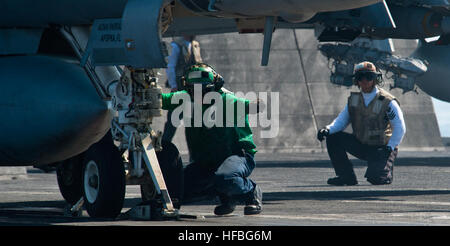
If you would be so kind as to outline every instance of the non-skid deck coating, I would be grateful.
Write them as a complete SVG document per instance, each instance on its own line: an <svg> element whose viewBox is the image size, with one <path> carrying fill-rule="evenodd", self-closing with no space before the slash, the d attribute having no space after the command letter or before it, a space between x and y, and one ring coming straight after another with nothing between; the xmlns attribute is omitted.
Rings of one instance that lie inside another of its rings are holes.
<svg viewBox="0 0 450 246"><path fill-rule="evenodd" d="M213 214L216 202L200 202L182 207L181 213L200 215L201 219L183 219L179 221L144 221L122 220L101 220L89 218L85 210L80 218L68 218L63 216L63 209L66 205L59 192L55 173L44 173L36 169L28 168L28 179L0 180L0 225L70 225L89 226L130 225L157 226L161 225L174 226L190 226L194 225L207 226L226 226L230 225L253 226L279 225L290 226L318 225L323 226L348 225L450 225L450 152L442 152L431 155L427 153L407 153L403 152L395 164L394 173L394 183L390 185L376 186L371 185L363 178L366 167L364 162L354 160L355 170L359 183L355 186L336 187L327 185L326 180L334 175L331 165L324 154L292 155L288 158L275 159L275 155L257 157L257 167L250 177L260 185L264 193L263 200L264 210L260 215L243 216L243 205L238 206L232 215L220 217ZM140 203L140 191L138 186L127 186L126 198L123 212Z"/></svg>

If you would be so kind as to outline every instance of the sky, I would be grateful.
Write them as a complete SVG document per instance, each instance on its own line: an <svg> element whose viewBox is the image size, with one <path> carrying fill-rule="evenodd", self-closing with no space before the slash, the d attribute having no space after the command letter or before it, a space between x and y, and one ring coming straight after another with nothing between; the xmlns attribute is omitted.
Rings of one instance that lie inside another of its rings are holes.
<svg viewBox="0 0 450 246"><path fill-rule="evenodd" d="M438 100L439 99L432 98L433 103L437 119L441 134L442 137L450 137L450 103Z"/></svg>

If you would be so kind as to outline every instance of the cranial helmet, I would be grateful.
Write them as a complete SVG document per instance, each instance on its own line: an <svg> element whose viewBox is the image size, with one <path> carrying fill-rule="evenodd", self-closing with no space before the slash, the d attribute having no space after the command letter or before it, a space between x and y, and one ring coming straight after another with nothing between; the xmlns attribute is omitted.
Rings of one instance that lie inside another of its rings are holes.
<svg viewBox="0 0 450 246"><path fill-rule="evenodd" d="M192 94L194 89L194 85L198 84L202 86L202 93L213 91L217 91L221 89L224 83L222 76L217 73L210 65L203 63L199 63L194 65L193 65L186 69L183 78L182 78L184 86L189 93Z"/></svg>
<svg viewBox="0 0 450 246"><path fill-rule="evenodd" d="M354 82L356 86L362 78L365 78L370 81L370 80L374 80L376 84L381 84L382 82L382 75L376 67L372 62L365 61L355 65L354 74Z"/></svg>

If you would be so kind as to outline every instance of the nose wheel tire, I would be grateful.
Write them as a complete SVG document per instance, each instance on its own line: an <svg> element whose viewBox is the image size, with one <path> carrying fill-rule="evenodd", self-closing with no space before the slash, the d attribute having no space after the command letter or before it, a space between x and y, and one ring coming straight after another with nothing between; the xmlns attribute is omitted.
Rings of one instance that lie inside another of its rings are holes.
<svg viewBox="0 0 450 246"><path fill-rule="evenodd" d="M107 134L101 141L93 145L86 153L83 167L82 184L86 210L91 217L100 218L114 218L118 216L122 210L125 194L125 172L123 162L120 154L117 148L112 141L111 135Z"/></svg>
<svg viewBox="0 0 450 246"><path fill-rule="evenodd" d="M56 171L58 184L61 194L66 201L70 204L75 204L83 196L82 185L82 176L83 160L84 156L85 155L81 154L61 162L57 167Z"/></svg>

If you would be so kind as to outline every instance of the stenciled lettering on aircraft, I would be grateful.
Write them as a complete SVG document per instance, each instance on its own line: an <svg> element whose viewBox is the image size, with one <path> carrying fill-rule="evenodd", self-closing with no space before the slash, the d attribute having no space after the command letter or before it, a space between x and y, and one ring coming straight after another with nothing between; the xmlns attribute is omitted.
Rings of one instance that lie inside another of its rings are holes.
<svg viewBox="0 0 450 246"><path fill-rule="evenodd" d="M118 23L105 23L99 24L98 29L98 31L102 31L115 30L121 30L121 23L117 22Z"/></svg>
<svg viewBox="0 0 450 246"><path fill-rule="evenodd" d="M102 33L100 37L100 41L103 42L121 42L121 34L117 31L121 31L121 23L119 22L112 22L110 23L102 23L98 25L97 30L97 31Z"/></svg>
<svg viewBox="0 0 450 246"><path fill-rule="evenodd" d="M100 40L103 42L121 42L121 37L120 33L116 33L118 34L105 34L101 35Z"/></svg>

